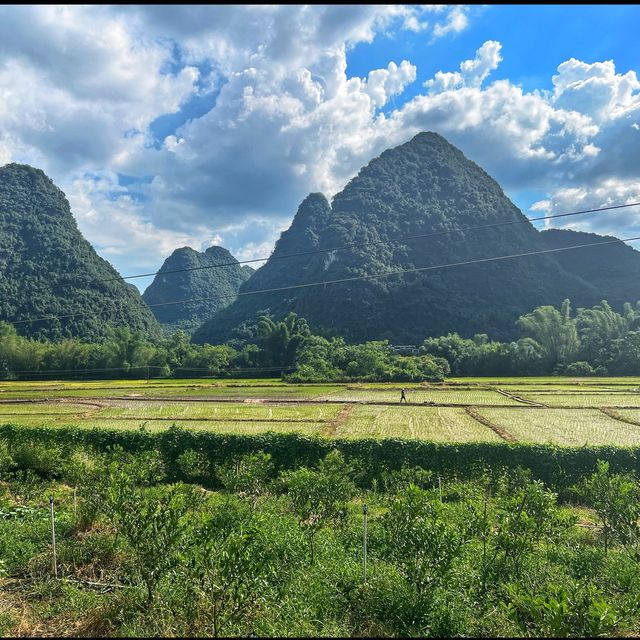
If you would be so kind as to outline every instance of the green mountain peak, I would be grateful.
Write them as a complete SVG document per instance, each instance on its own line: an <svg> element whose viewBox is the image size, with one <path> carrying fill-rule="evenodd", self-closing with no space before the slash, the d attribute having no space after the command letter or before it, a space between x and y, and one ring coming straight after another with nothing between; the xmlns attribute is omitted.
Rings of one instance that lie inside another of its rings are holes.
<svg viewBox="0 0 640 640"><path fill-rule="evenodd" d="M0 168L0 320L17 321L53 316L72 316L16 325L18 332L24 335L54 339L73 336L94 340L106 336L110 326L121 326L143 331L150 336L159 335L159 327L134 286L124 283L115 269L98 255L79 230L65 195L42 170L23 164L10 163Z"/></svg>

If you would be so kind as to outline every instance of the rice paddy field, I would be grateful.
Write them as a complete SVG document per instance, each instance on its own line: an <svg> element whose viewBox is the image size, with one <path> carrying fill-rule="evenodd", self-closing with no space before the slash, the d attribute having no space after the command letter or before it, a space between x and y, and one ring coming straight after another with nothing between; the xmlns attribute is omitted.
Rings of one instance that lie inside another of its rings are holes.
<svg viewBox="0 0 640 640"><path fill-rule="evenodd" d="M164 430L174 424L188 429L233 433L295 432L339 438L403 438L445 442L498 442L502 440L567 445L640 445L640 378L549 378L478 378L452 379L440 384L363 383L335 384L288 384L278 380L214 380L210 379L168 380L44 381L0 382L0 424L59 426L71 425L92 428ZM401 387L406 389L407 404L399 402Z"/></svg>

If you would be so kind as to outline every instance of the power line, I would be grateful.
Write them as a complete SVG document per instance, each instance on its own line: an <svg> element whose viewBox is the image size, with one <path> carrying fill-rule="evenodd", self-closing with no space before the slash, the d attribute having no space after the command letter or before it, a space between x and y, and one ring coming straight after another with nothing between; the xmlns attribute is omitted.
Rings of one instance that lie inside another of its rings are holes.
<svg viewBox="0 0 640 640"><path fill-rule="evenodd" d="M164 366L154 365L138 365L127 368L123 367L76 369L32 370L13 370L3 371L2 374L39 375L49 375L87 373L98 373L119 371L128 372L151 369L157 370L164 369ZM275 372L296 369L296 366L247 367L228 369L223 369L219 371L212 371L208 368L185 366L187 367L169 367L172 372L177 371L188 371L207 372L211 375L220 375L232 373L244 373ZM19 392L19 388L15 391Z"/></svg>
<svg viewBox="0 0 640 640"><path fill-rule="evenodd" d="M440 236L458 232L475 231L517 224L522 224L534 222L620 209L640 205L640 201L628 204L577 211L533 218L520 219L452 229L398 237L391 240L383 240L348 243L337 247L313 250L277 256L272 256L224 263L171 270L161 271L102 279L95 279L90 282L108 282L171 274L261 262L279 260L344 250L356 247L374 245L389 242L394 242Z"/></svg>
<svg viewBox="0 0 640 640"><path fill-rule="evenodd" d="M229 298L234 298L264 293L272 293L318 286L322 286L364 280L370 280L392 276L470 265L530 256L547 254L590 247L594 247L640 240L640 236L623 239L617 239L601 242L583 244L516 254L512 254L423 267L399 270L385 273L351 277L328 281L309 283L259 290L240 292L236 294L221 294L214 296L173 301L147 305L151 307L158 307ZM60 319L88 316L89 312L45 317L28 320L22 320L7 323L13 325Z"/></svg>

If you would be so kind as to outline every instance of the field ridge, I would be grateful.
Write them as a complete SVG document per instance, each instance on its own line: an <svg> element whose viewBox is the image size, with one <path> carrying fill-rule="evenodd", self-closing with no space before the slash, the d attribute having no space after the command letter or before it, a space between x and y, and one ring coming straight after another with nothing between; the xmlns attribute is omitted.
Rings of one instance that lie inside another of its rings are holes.
<svg viewBox="0 0 640 640"><path fill-rule="evenodd" d="M502 427L494 423L479 413L475 407L469 407L471 406L465 408L466 413L475 420L480 423L489 428L493 431L502 439L509 442L517 442L518 440L510 433Z"/></svg>

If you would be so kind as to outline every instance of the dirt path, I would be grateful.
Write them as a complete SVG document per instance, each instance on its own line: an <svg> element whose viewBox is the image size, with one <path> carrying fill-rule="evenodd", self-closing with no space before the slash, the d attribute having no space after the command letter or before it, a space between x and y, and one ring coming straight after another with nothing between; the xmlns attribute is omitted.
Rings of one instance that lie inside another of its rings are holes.
<svg viewBox="0 0 640 640"><path fill-rule="evenodd" d="M354 404L346 404L337 414L333 420L327 422L327 426L322 430L321 434L325 436L334 437L338 428L346 423L350 414L354 408Z"/></svg>
<svg viewBox="0 0 640 640"><path fill-rule="evenodd" d="M468 406L465 410L467 414L478 422L489 428L497 434L502 439L509 442L517 442L518 440L510 433L500 426L494 423L479 413L475 407Z"/></svg>
<svg viewBox="0 0 640 640"><path fill-rule="evenodd" d="M636 421L621 414L613 408L609 407L599 407L600 412L615 420L636 426L640 426L640 422Z"/></svg>
<svg viewBox="0 0 640 640"><path fill-rule="evenodd" d="M529 406L533 406L537 407L546 408L546 405L529 400L512 394L502 389L498 388L495 390L500 394L515 401L523 403Z"/></svg>

